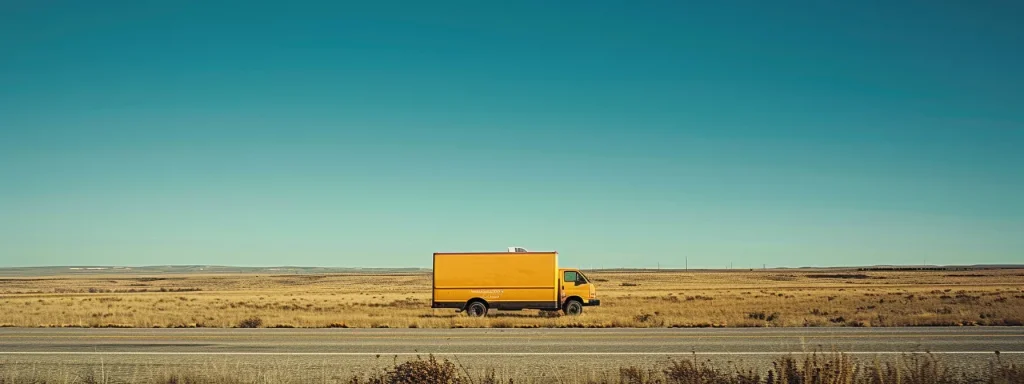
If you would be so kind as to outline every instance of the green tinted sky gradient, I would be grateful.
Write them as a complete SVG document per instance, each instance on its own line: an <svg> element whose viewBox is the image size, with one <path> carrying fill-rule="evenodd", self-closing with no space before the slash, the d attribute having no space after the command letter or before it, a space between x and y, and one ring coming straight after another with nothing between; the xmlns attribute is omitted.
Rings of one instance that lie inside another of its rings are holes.
<svg viewBox="0 0 1024 384"><path fill-rule="evenodd" d="M501 250L512 245L561 252L563 264L591 267L669 267L725 267L949 263L1024 263L1024 5L1010 1L707 2L417 2L53 2L0 2L0 266L204 264L394 267L428 265L433 251Z"/></svg>

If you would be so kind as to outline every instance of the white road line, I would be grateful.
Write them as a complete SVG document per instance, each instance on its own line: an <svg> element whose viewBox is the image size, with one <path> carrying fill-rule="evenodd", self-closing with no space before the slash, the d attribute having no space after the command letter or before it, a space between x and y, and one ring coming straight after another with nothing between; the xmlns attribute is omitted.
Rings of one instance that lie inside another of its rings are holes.
<svg viewBox="0 0 1024 384"><path fill-rule="evenodd" d="M820 355L828 355L832 352L809 352L791 351L769 352L389 352L210 352L165 352L131 351L14 351L8 352L0 351L0 355L141 355L164 356L317 356L425 356L431 354L441 356L447 355L466 356L621 356L709 355L732 355L775 356L793 354L799 355L816 353ZM840 352L845 355L892 355L915 354L952 355L995 355L996 351L936 351L932 352L914 351L903 352L893 351L852 351L854 352ZM1024 354L1024 351L1000 351L999 354Z"/></svg>

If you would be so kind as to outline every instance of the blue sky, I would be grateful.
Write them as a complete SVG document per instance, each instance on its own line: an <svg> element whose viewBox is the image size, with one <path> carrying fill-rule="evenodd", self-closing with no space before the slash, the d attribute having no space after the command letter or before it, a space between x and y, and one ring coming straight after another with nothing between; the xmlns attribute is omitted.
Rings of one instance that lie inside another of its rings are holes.
<svg viewBox="0 0 1024 384"><path fill-rule="evenodd" d="M499 250L512 245L562 252L562 264L586 267L657 267L726 267L951 263L1024 263L1024 50L1024 6L1012 1L686 2L346 2L257 4L249 2L69 2L0 3L0 266L193 264L361 266L366 267L429 266L432 251Z"/></svg>

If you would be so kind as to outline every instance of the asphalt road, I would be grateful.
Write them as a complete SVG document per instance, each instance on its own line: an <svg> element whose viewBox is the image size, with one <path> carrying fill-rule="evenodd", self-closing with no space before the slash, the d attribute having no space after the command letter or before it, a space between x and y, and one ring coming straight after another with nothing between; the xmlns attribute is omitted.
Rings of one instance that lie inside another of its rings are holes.
<svg viewBox="0 0 1024 384"><path fill-rule="evenodd" d="M327 370L351 372L384 367L395 362L430 354L455 360L473 370L492 367L507 375L549 376L566 373L567 366L582 373L614 369L626 365L655 366L671 358L709 360L720 365L741 368L762 368L781 355L837 351L847 352L858 359L893 359L907 353L929 352L959 370L985 369L994 358L1020 363L1024 361L1024 328L961 327L953 328L761 328L727 329L326 329L307 330L293 329L36 329L0 328L0 364L7 366L53 367L66 370L101 365L107 370L138 375L141 369L169 371L214 365L314 372Z"/></svg>

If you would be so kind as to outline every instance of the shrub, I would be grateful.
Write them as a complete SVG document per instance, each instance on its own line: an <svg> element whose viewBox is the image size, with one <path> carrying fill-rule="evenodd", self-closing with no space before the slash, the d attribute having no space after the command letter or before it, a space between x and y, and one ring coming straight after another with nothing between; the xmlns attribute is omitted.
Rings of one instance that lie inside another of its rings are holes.
<svg viewBox="0 0 1024 384"><path fill-rule="evenodd" d="M714 298L708 296L698 295L696 296L687 296L685 300L688 301L693 301L697 300L704 301L709 301L714 300Z"/></svg>
<svg viewBox="0 0 1024 384"><path fill-rule="evenodd" d="M756 320L763 320L769 322L774 321L780 317L780 315L777 311L770 314L766 314L765 312L752 312L748 314L748 318Z"/></svg>
<svg viewBox="0 0 1024 384"><path fill-rule="evenodd" d="M626 384L650 384L659 383L661 382L654 377L655 373L642 370L636 367L623 367L625 368L620 368L619 383Z"/></svg>
<svg viewBox="0 0 1024 384"><path fill-rule="evenodd" d="M254 316L243 320L238 323L238 328L258 328L263 325L263 320L258 317Z"/></svg>
<svg viewBox="0 0 1024 384"><path fill-rule="evenodd" d="M647 313L643 313L634 316L634 320L638 322L647 322L652 319L654 315Z"/></svg>
<svg viewBox="0 0 1024 384"><path fill-rule="evenodd" d="M369 384L456 384L471 383L460 374L456 365L446 360L439 362L431 354L427 360L417 360L401 363L381 374L370 377L365 383ZM357 379L352 382L356 384L362 383Z"/></svg>
<svg viewBox="0 0 1024 384"><path fill-rule="evenodd" d="M729 383L746 384L753 384L762 382L760 378L756 373L743 373L739 372L733 377L720 371L707 363L697 364L693 361L687 360L681 360L679 361L671 361L670 366L664 369L663 372L667 383L690 384L690 383L723 384Z"/></svg>
<svg viewBox="0 0 1024 384"><path fill-rule="evenodd" d="M541 310L538 315L542 318L554 318L561 317L561 312L557 311L547 310Z"/></svg>
<svg viewBox="0 0 1024 384"><path fill-rule="evenodd" d="M823 358L814 353L800 362L791 357L783 357L773 364L773 368L768 371L765 383L770 384L797 383L854 383L857 376L857 367L847 355L837 355L830 358ZM892 381L886 380L880 382L887 383Z"/></svg>

